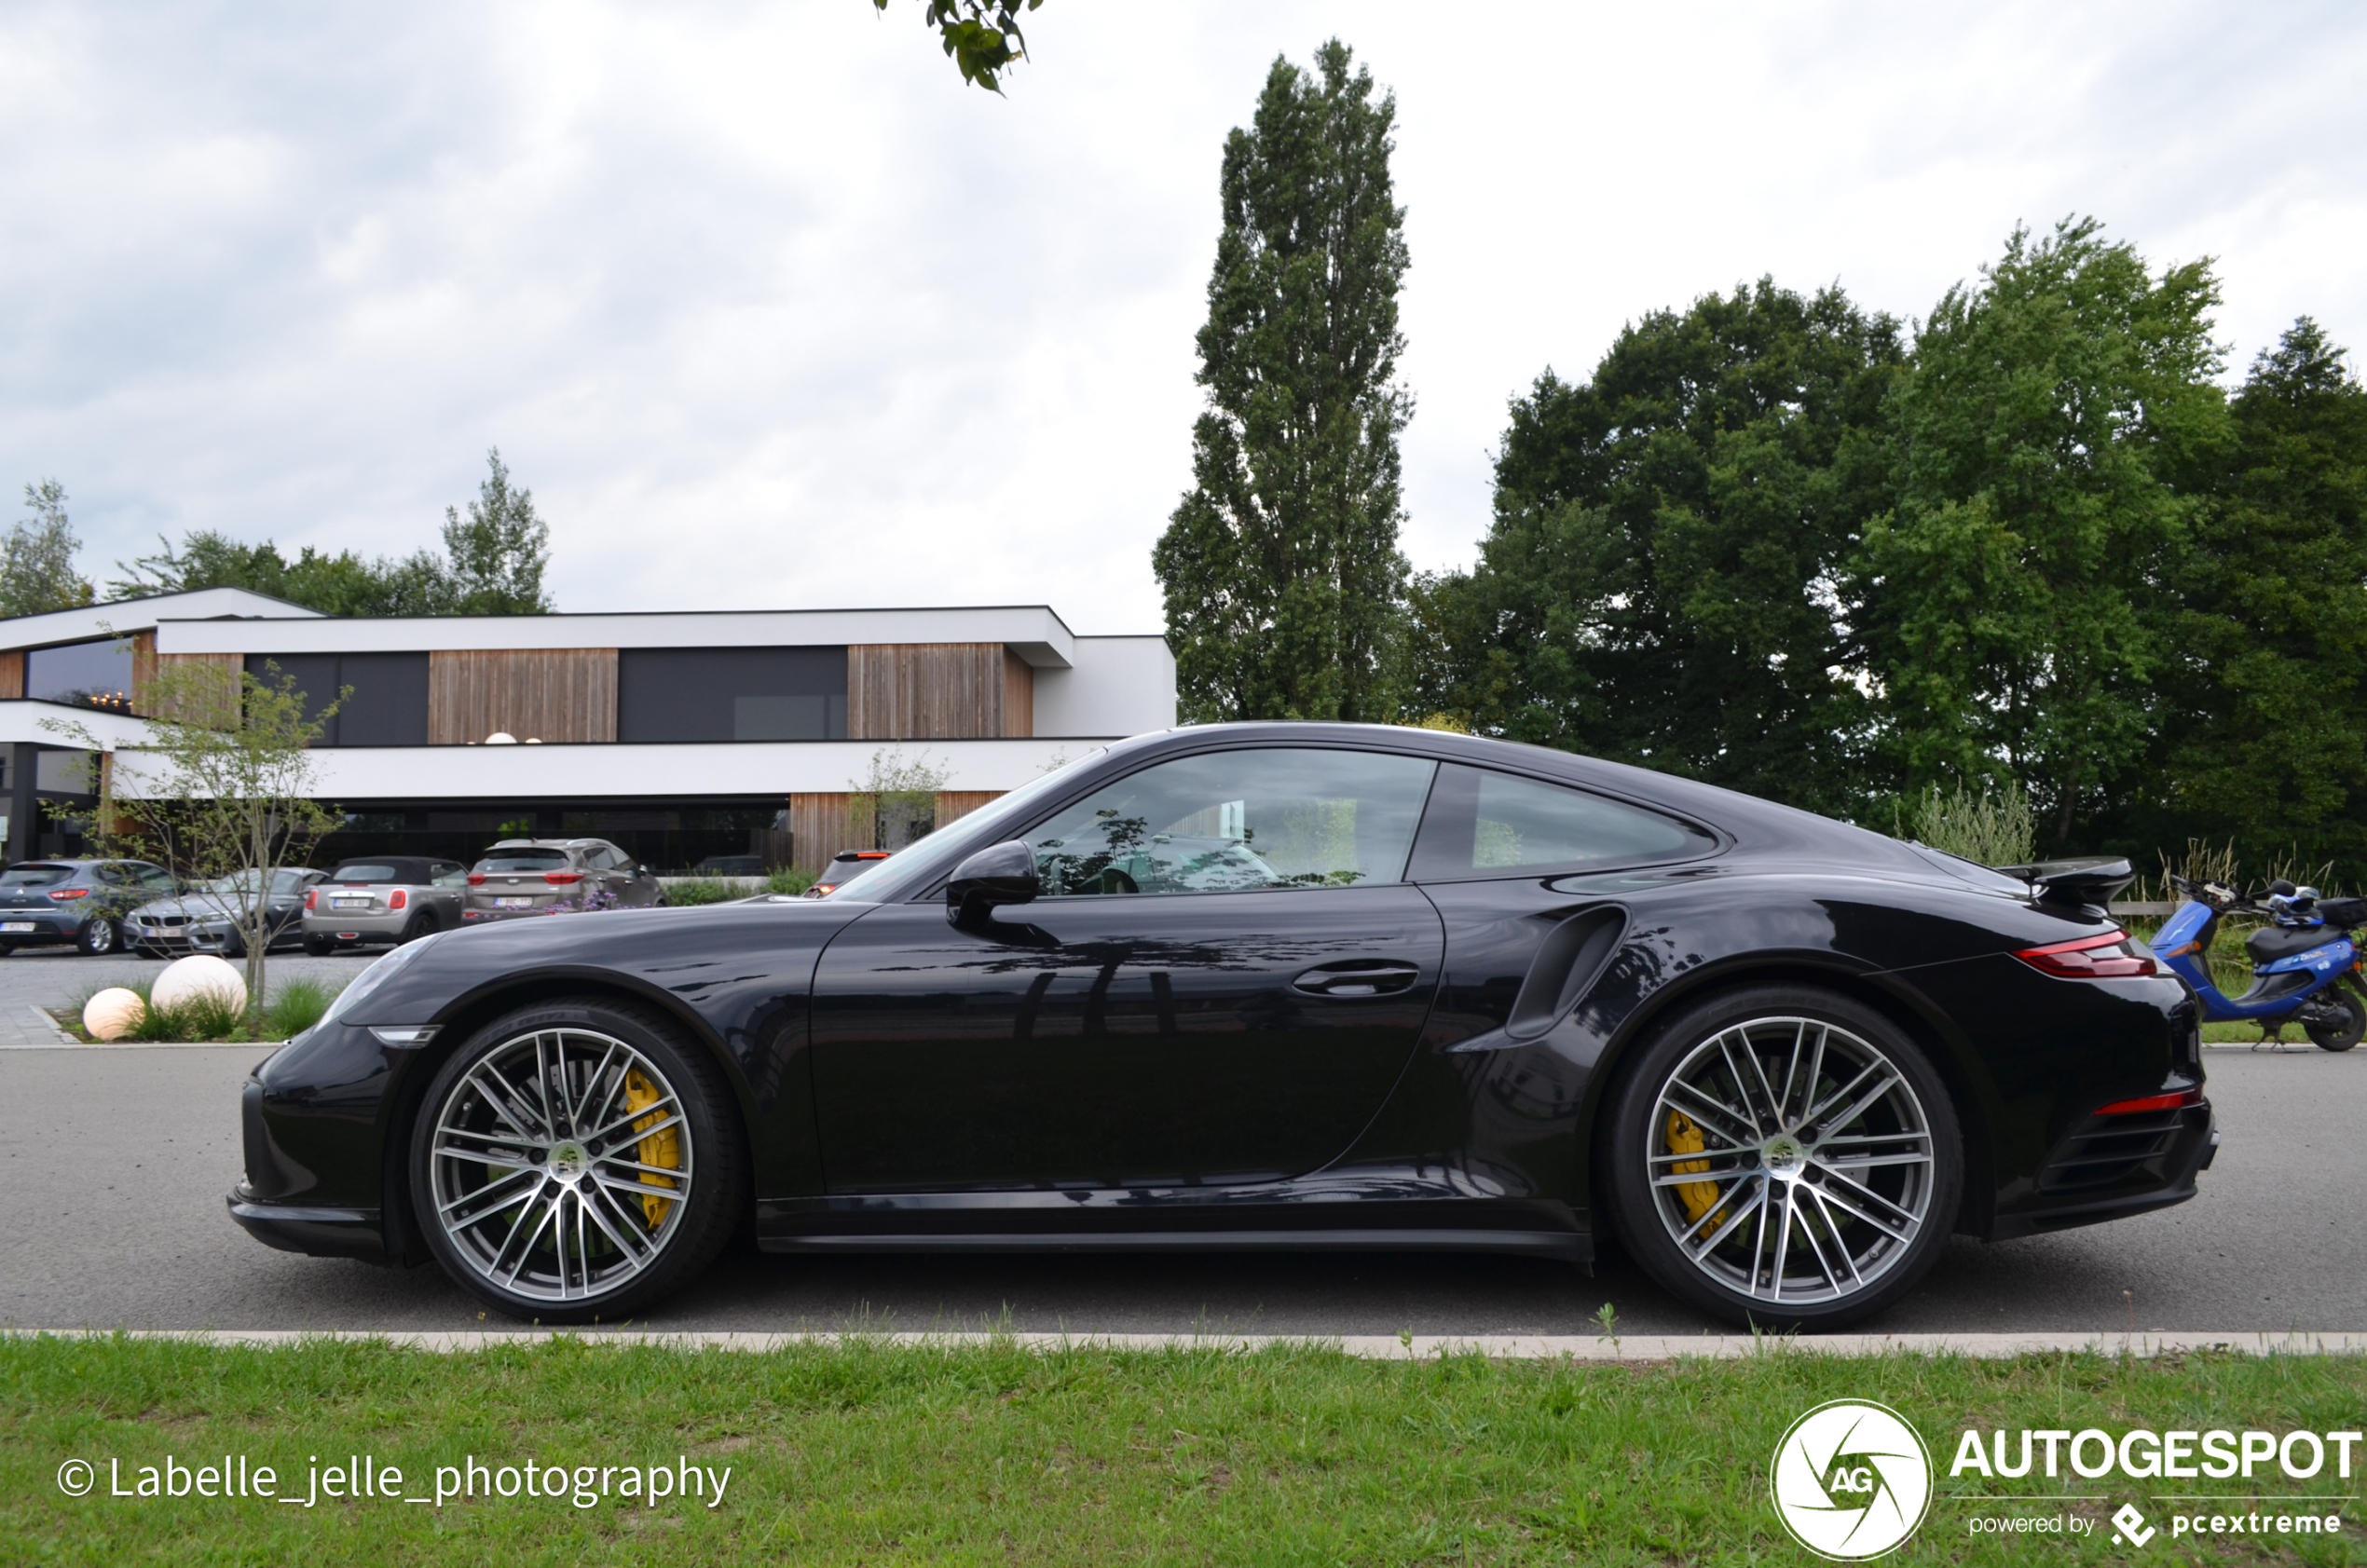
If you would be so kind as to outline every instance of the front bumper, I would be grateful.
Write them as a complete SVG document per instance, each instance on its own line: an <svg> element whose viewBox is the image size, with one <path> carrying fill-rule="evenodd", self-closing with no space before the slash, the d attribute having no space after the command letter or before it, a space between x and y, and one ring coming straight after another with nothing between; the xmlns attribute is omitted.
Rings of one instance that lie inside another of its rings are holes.
<svg viewBox="0 0 2367 1568"><path fill-rule="evenodd" d="M350 1257L376 1262L388 1261L382 1217L378 1209L276 1205L260 1201L242 1181L225 1198L232 1220L262 1243L277 1249L314 1256Z"/></svg>

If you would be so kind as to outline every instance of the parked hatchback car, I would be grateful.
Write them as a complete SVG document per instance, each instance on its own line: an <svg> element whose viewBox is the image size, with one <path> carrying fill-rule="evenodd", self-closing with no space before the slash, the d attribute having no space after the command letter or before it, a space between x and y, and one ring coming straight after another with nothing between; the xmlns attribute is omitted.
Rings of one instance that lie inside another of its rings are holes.
<svg viewBox="0 0 2367 1568"><path fill-rule="evenodd" d="M196 885L181 894L143 905L124 920L122 934L125 946L148 954L209 953L228 958L243 957L247 947L239 927L263 882L263 873L250 868ZM322 879L324 873L313 868L285 867L271 871L267 899L267 943L274 947L298 938L306 892Z"/></svg>
<svg viewBox="0 0 2367 1568"><path fill-rule="evenodd" d="M62 860L21 863L0 873L0 956L22 947L71 945L89 956L107 954L126 946L123 919L133 907L174 889L173 878L164 867L142 861Z"/></svg>
<svg viewBox="0 0 2367 1568"><path fill-rule="evenodd" d="M502 840L490 848L469 873L462 917L465 923L481 923L524 916L653 905L663 902L662 885L650 871L608 841L596 839Z"/></svg>
<svg viewBox="0 0 2367 1568"><path fill-rule="evenodd" d="M348 861L333 868L320 884L306 891L301 926L305 951L319 956L368 944L399 944L459 925L467 885L467 870L457 862L415 856L391 855Z"/></svg>

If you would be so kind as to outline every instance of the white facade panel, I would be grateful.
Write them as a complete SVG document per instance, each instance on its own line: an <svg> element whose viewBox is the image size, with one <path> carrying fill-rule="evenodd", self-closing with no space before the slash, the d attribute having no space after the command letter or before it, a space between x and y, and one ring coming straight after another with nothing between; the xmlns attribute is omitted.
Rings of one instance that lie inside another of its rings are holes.
<svg viewBox="0 0 2367 1568"><path fill-rule="evenodd" d="M214 620L226 617L245 618L241 623L252 624L253 618L291 619L317 622L326 619L317 612L274 598L234 588L213 588L0 620L0 650L127 634L157 626L161 620Z"/></svg>
<svg viewBox="0 0 2367 1568"><path fill-rule="evenodd" d="M158 625L158 649L164 653L254 653L496 650L583 648L780 647L933 643L1003 643L1040 671L1066 669L1077 640L1049 607L1033 606L898 609L317 619L306 622L172 620Z"/></svg>
<svg viewBox="0 0 2367 1568"><path fill-rule="evenodd" d="M1127 736L1173 727L1177 722L1175 661L1164 636L1096 636L1076 638L1073 666L1065 670L1038 670L1033 680L1033 729L1038 736Z"/></svg>
<svg viewBox="0 0 2367 1568"><path fill-rule="evenodd" d="M79 746L80 741L48 727L50 723L82 727L104 748L140 743L148 735L145 723L129 715L32 700L0 700L0 743L27 743L54 746Z"/></svg>
<svg viewBox="0 0 2367 1568"><path fill-rule="evenodd" d="M315 797L324 801L474 799L649 798L684 799L717 796L759 797L848 791L869 773L873 757L888 744L872 741L692 744L580 743L528 745L322 748L315 752ZM948 770L945 790L1006 791L1028 783L1061 758L1075 761L1093 742L1006 739L908 742L899 748L906 760L924 759ZM116 755L116 789L127 797L140 794L141 754L128 749Z"/></svg>

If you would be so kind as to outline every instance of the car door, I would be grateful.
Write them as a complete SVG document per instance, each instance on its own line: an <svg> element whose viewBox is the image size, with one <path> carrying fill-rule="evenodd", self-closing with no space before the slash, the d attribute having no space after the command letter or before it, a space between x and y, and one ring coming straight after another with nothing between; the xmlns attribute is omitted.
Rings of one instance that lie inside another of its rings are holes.
<svg viewBox="0 0 2367 1568"><path fill-rule="evenodd" d="M426 894L438 914L441 926L447 930L456 928L461 924L466 890L466 868L456 863L437 860L430 865L431 886Z"/></svg>
<svg viewBox="0 0 2367 1568"><path fill-rule="evenodd" d="M973 930L952 926L940 901L880 907L833 940L817 968L813 1019L817 1124L827 1181L833 1191L944 1190L1043 1185L1113 1186L1272 1181L1319 1167L1345 1150L1388 1096L1417 1040L1441 969L1443 934L1434 907L1402 878L1434 767L1426 760L1344 749L1238 748L1161 761L1102 787L1028 831L1045 894Z"/></svg>

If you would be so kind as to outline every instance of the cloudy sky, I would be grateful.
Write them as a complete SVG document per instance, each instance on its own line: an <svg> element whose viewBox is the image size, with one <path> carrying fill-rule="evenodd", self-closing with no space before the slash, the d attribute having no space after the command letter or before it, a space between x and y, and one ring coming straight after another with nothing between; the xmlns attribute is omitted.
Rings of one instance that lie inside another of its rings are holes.
<svg viewBox="0 0 2367 1568"><path fill-rule="evenodd" d="M2366 9L2346 5L1429 5L1048 0L1006 101L964 86L907 0L617 0L387 5L7 3L0 23L0 484L54 476L67 485L89 573L191 527L376 554L433 543L444 505L469 498L496 443L554 529L556 597L567 610L1049 601L1081 632L1153 631L1161 620L1147 553L1187 479L1197 327L1215 238L1218 155L1274 59L1341 35L1399 99L1397 176L1411 251L1402 374L1419 403L1405 443L1408 554L1425 567L1467 562L1486 519L1488 462L1510 398L1547 365L1582 376L1626 319L1766 273L1800 289L1838 280L1866 305L1913 317L1993 254L2015 224L2092 212L2155 261L2217 257L2232 372L2301 311L2367 348Z"/></svg>

